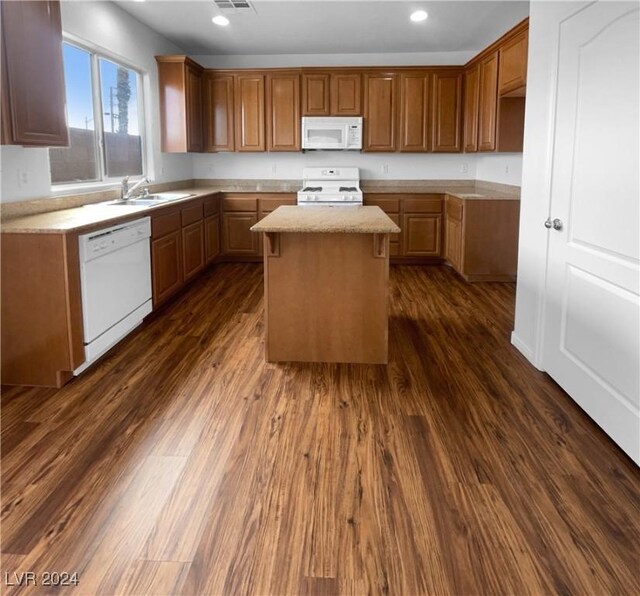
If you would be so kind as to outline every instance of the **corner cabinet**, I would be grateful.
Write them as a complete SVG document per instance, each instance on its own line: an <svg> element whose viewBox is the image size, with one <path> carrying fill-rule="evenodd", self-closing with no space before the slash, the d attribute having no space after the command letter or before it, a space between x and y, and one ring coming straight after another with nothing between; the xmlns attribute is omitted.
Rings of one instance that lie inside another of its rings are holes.
<svg viewBox="0 0 640 596"><path fill-rule="evenodd" d="M386 74L376 74L366 73L364 77L364 134L363 151L393 152L397 149L396 135L397 74L392 73Z"/></svg>
<svg viewBox="0 0 640 596"><path fill-rule="evenodd" d="M439 72L433 75L432 92L432 144L431 151L436 152L461 152L462 97L462 73L457 70L453 72Z"/></svg>
<svg viewBox="0 0 640 596"><path fill-rule="evenodd" d="M479 98L479 68L477 64L465 71L464 80L464 116L463 139L463 148L465 152L477 152L478 148L478 120Z"/></svg>
<svg viewBox="0 0 640 596"><path fill-rule="evenodd" d="M1 92L1 143L28 146L67 146L69 141L65 109L65 88L62 49L62 35L60 5L59 1L19 2L4 1L0 4L2 32Z"/></svg>
<svg viewBox="0 0 640 596"><path fill-rule="evenodd" d="M204 78L205 139L205 151L210 152L234 151L235 147L234 130L234 76L229 74L221 75L207 73Z"/></svg>
<svg viewBox="0 0 640 596"><path fill-rule="evenodd" d="M175 55L171 56L156 56L158 68L160 109L161 117L161 151L166 152L200 152L204 151L203 116L203 68L186 56Z"/></svg>
<svg viewBox="0 0 640 596"><path fill-rule="evenodd" d="M498 52L494 52L479 63L479 101L478 124L478 151L494 151L496 148L496 131L497 97L498 59Z"/></svg>

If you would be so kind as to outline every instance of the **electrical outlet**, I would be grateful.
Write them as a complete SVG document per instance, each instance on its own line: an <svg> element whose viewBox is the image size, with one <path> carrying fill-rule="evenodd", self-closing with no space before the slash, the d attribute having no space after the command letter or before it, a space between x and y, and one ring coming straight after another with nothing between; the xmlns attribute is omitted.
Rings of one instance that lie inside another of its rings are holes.
<svg viewBox="0 0 640 596"><path fill-rule="evenodd" d="M509 174L510 169L509 166L510 165L505 165L505 174Z"/></svg>
<svg viewBox="0 0 640 596"><path fill-rule="evenodd" d="M18 181L18 186L21 187L26 186L28 183L28 173L26 170L18 169L17 173Z"/></svg>
<svg viewBox="0 0 640 596"><path fill-rule="evenodd" d="M461 173L468 173L468 162L467 164L466 162L461 165Z"/></svg>
<svg viewBox="0 0 640 596"><path fill-rule="evenodd" d="M388 164L384 164L381 166L381 170L383 174L388 174L389 172L389 168Z"/></svg>

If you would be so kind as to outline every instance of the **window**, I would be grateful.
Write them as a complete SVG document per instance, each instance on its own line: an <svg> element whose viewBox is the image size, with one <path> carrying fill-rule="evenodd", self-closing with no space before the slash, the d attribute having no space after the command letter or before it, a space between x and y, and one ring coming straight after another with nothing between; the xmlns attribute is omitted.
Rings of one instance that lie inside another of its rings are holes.
<svg viewBox="0 0 640 596"><path fill-rule="evenodd" d="M142 176L145 171L142 128L143 118L140 89L141 85L141 74L114 61L69 43L65 42L63 48L67 110L67 121L69 128L70 146L65 148L53 148L49 149L52 185L108 181L126 176Z"/></svg>

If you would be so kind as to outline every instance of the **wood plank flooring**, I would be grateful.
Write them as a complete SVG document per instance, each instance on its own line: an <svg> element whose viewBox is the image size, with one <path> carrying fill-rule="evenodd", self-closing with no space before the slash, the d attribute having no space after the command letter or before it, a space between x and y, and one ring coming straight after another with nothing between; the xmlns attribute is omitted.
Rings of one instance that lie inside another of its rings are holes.
<svg viewBox="0 0 640 596"><path fill-rule="evenodd" d="M262 267L250 264L216 265L162 312L131 335L101 363L60 390L5 387L2 393L2 589L3 593L255 595L344 594L640 594L640 472L548 376L535 370L508 342L513 322L514 286L510 284L465 284L446 267L401 266L391 268L390 364L386 366L301 364L269 365L263 360ZM42 585L43 572L77 572L80 584L55 589ZM14 585L26 571L35 572L37 586Z"/></svg>

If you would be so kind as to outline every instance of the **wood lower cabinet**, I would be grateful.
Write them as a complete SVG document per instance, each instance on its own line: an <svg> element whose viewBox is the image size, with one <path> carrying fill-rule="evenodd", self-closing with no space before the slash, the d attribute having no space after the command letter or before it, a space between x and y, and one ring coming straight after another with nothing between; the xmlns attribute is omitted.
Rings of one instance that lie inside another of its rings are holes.
<svg viewBox="0 0 640 596"><path fill-rule="evenodd" d="M446 231L445 256L448 261L466 281L515 281L517 268L517 253L519 218L519 200L479 199L464 199L447 195L445 202L445 225Z"/></svg>
<svg viewBox="0 0 640 596"><path fill-rule="evenodd" d="M267 146L268 151L299 151L301 147L300 89L300 77L298 73L280 73L267 75L266 80Z"/></svg>
<svg viewBox="0 0 640 596"><path fill-rule="evenodd" d="M221 250L220 243L220 217L218 213L205 218L204 223L204 237L205 257L205 261L207 264L214 260L219 255Z"/></svg>
<svg viewBox="0 0 640 596"><path fill-rule="evenodd" d="M151 245L152 275L153 304L155 308L165 301L182 287L183 283L182 240L181 230L175 230L158 239L152 240Z"/></svg>
<svg viewBox="0 0 640 596"><path fill-rule="evenodd" d="M399 78L400 98L400 120L398 149L403 152L425 152L429 150L430 138L430 125L429 110L430 96L429 92L431 76L427 73L402 73Z"/></svg>
<svg viewBox="0 0 640 596"><path fill-rule="evenodd" d="M266 150L265 135L265 73L242 73L235 76L234 95L235 135L235 150L241 152L260 152Z"/></svg>
<svg viewBox="0 0 640 596"><path fill-rule="evenodd" d="M203 91L203 68L185 55L171 55L167 56L155 56L158 67L160 108L161 118L161 148L163 152L202 152L204 148Z"/></svg>
<svg viewBox="0 0 640 596"><path fill-rule="evenodd" d="M479 67L479 100L478 123L478 151L494 151L496 147L497 91L498 63L498 52L496 51L480 62Z"/></svg>
<svg viewBox="0 0 640 596"><path fill-rule="evenodd" d="M478 120L479 98L479 67L476 65L465 72L464 81L464 116L463 139L463 148L465 152L477 152L478 148Z"/></svg>
<svg viewBox="0 0 640 596"><path fill-rule="evenodd" d="M403 252L403 256L413 256L436 257L441 256L442 218L441 214L424 214L404 213L402 221L403 237L404 241Z"/></svg>
<svg viewBox="0 0 640 596"><path fill-rule="evenodd" d="M219 75L208 73L204 80L204 101L206 117L205 122L205 151L210 152L235 151L234 115L234 75Z"/></svg>
<svg viewBox="0 0 640 596"><path fill-rule="evenodd" d="M397 74L374 74L366 73L364 77L364 134L363 151L370 151L392 152L396 150L396 114L397 92Z"/></svg>
<svg viewBox="0 0 640 596"><path fill-rule="evenodd" d="M182 228L183 269L184 281L188 281L203 269L205 264L204 241L204 228L203 221L201 220Z"/></svg>
<svg viewBox="0 0 640 596"><path fill-rule="evenodd" d="M453 72L440 72L433 75L432 90L432 122L431 126L432 134L431 151L436 152L461 152L462 98L462 73L457 70Z"/></svg>
<svg viewBox="0 0 640 596"><path fill-rule="evenodd" d="M223 213L223 250L225 254L239 256L255 256L259 255L259 240L258 235L251 232L250 228L257 223L258 218L256 213L238 213Z"/></svg>
<svg viewBox="0 0 640 596"><path fill-rule="evenodd" d="M28 146L67 146L69 142L65 106L65 88L62 51L62 35L60 5L58 1L34 1L10 2L4 1L0 4L2 29L1 44L2 59L1 74L2 99L1 106L1 143Z"/></svg>

